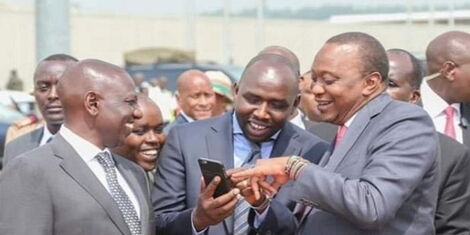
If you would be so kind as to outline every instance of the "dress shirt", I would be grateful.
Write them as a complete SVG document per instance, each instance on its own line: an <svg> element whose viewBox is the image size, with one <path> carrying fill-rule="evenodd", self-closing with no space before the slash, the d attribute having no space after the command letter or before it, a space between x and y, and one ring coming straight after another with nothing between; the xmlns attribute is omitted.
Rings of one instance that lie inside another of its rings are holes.
<svg viewBox="0 0 470 235"><path fill-rule="evenodd" d="M41 146L47 143L49 139L50 138L56 136L54 135L48 130L47 125L44 125L43 128L43 133L40 141L39 146Z"/></svg>
<svg viewBox="0 0 470 235"><path fill-rule="evenodd" d="M109 186L106 179L106 175L105 171L102 166L98 161L96 157L98 153L105 151L111 154L110 151L106 148L103 150L99 149L98 147L84 139L63 125L59 132L60 134L73 148L86 164L109 193L111 194ZM117 179L119 184L127 195L132 203L136 211L140 220L140 207L136 196L125 179L122 175L116 166Z"/></svg>
<svg viewBox="0 0 470 235"><path fill-rule="evenodd" d="M436 130L441 133L445 134L444 131L446 123L446 115L444 111L449 105L446 101L445 101L437 94L430 88L426 81L422 83L421 90L421 95L424 109L429 115L432 119ZM459 124L461 119L461 113L460 104L455 103L451 105L455 109L454 118L454 128L456 131L456 140L461 143L463 143L462 128Z"/></svg>
<svg viewBox="0 0 470 235"><path fill-rule="evenodd" d="M194 119L190 117L182 111L179 113L185 118L188 123L194 122L195 120Z"/></svg>
<svg viewBox="0 0 470 235"><path fill-rule="evenodd" d="M289 121L292 123L304 130L305 130L305 126L303 120L302 121L303 115L303 114L301 110L299 109L297 109L297 114Z"/></svg>

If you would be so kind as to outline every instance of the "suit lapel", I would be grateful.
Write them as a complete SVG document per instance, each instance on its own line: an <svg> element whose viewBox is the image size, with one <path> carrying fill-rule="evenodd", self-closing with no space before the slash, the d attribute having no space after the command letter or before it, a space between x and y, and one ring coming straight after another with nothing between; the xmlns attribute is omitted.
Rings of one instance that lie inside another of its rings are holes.
<svg viewBox="0 0 470 235"><path fill-rule="evenodd" d="M31 132L31 142L32 146L36 147L39 146L41 139L43 135L44 129L44 127L41 127Z"/></svg>
<svg viewBox="0 0 470 235"><path fill-rule="evenodd" d="M293 130L293 127L291 123L287 122L284 127L279 134L279 135L275 141L273 148L271 152L270 157L276 157L290 155L288 156L295 155L299 155L300 153L301 145L297 139L299 135L298 133Z"/></svg>
<svg viewBox="0 0 470 235"><path fill-rule="evenodd" d="M234 161L233 152L234 154L232 127L232 112L228 112L221 117L211 128L208 135L206 137L206 146L209 158L212 159L217 160L223 163L228 170L234 167ZM228 235L233 233L233 222L234 224L233 216L228 216L224 221L224 227Z"/></svg>
<svg viewBox="0 0 470 235"><path fill-rule="evenodd" d="M137 179L135 173L122 161L129 161L113 153L116 162L116 166L119 170L119 171L126 180L128 184L137 198L140 208L140 217L142 232L143 235L149 233L143 229L148 228L151 226L148 224L149 218L149 209L150 207L143 192L147 192L147 186L142 185Z"/></svg>
<svg viewBox="0 0 470 235"><path fill-rule="evenodd" d="M51 143L55 156L64 159L60 164L61 168L97 201L107 213L113 222L123 234L131 235L127 225L124 220L116 204L110 195L83 160L80 157L65 139L59 134L51 142Z"/></svg>
<svg viewBox="0 0 470 235"><path fill-rule="evenodd" d="M371 119L383 110L383 108L392 100L387 94L382 94L372 100L367 104L363 108L357 112L357 115L354 119L347 131L341 143L333 152L325 166L325 169L329 169L334 171L345 157L351 148L355 143L363 132L369 123Z"/></svg>

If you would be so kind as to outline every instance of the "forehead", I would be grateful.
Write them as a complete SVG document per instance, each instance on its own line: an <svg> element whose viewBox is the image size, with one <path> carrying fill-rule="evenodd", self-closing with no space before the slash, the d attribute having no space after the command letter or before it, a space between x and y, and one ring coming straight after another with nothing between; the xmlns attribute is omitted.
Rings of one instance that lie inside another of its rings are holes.
<svg viewBox="0 0 470 235"><path fill-rule="evenodd" d="M363 66L360 56L359 46L355 44L346 44L326 43L320 50L315 57L314 61L312 65L312 70L318 73L319 72L350 71L361 71Z"/></svg>
<svg viewBox="0 0 470 235"><path fill-rule="evenodd" d="M44 61L40 63L36 69L34 78L35 80L39 80L46 79L52 77L60 77L63 73L66 70L67 66L70 62L64 61Z"/></svg>
<svg viewBox="0 0 470 235"><path fill-rule="evenodd" d="M208 90L212 90L212 85L210 81L209 80L199 76L195 76L191 78L186 80L179 89L181 93L188 93L199 92L202 90L206 91Z"/></svg>
<svg viewBox="0 0 470 235"><path fill-rule="evenodd" d="M284 90L288 90L297 85L298 84L293 82L297 80L295 75L289 67L289 65L274 66L270 65L260 64L255 64L248 68L243 77L240 84L240 91L255 90L261 90L265 88L274 89L281 91Z"/></svg>
<svg viewBox="0 0 470 235"><path fill-rule="evenodd" d="M413 68L412 65L411 60L408 55L401 53L387 53L387 55L389 62L389 75L390 79L403 80L407 79L406 80L410 83L410 78L409 76L412 72Z"/></svg>

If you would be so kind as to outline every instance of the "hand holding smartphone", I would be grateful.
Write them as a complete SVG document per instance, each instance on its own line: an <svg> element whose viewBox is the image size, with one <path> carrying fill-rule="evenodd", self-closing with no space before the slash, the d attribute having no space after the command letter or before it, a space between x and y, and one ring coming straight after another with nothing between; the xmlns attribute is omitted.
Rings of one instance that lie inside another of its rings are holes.
<svg viewBox="0 0 470 235"><path fill-rule="evenodd" d="M219 176L221 180L214 193L213 197L215 198L219 196L229 192L231 189L231 185L230 180L229 180L225 171L224 165L219 161L211 159L203 158L199 158L198 161L206 186L207 185L213 180L215 176Z"/></svg>

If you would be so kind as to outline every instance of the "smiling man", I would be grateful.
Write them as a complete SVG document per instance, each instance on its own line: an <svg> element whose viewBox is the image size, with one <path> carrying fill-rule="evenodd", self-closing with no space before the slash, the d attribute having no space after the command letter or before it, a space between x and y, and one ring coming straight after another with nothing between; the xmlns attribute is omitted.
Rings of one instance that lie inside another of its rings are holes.
<svg viewBox="0 0 470 235"><path fill-rule="evenodd" d="M271 186L276 187L293 180L290 198L299 203L297 208L303 208L300 225L295 234L333 234L337 235L382 234L434 234L434 213L437 199L438 167L437 163L438 147L437 137L430 118L425 111L415 105L393 100L384 92L389 68L386 52L378 40L367 34L358 32L351 32L338 35L329 39L315 56L312 66L313 90L322 119L340 126L332 148L323 157L319 165L311 164L300 158L292 156L258 160L256 167L233 174L234 178L256 176L260 177L272 176ZM264 185L260 184L265 190L270 188ZM256 177L252 184L256 188Z"/></svg>
<svg viewBox="0 0 470 235"><path fill-rule="evenodd" d="M296 71L288 60L282 56L269 54L255 56L246 67L239 84L235 90L234 111L219 117L174 127L170 132L157 164L156 181L152 196L158 231L167 234L191 234L205 231L209 234L219 235L230 234L246 234L249 230L253 230L256 225L248 225L248 209L243 214L242 205L247 205L243 201L237 202L236 194L240 192L236 189L216 198L213 197L214 188L219 181L213 181L207 187L201 186L201 175L197 160L201 157L213 159L224 163L226 169L254 164L257 159L285 155L297 154L308 157L313 162L318 162L328 146L317 137L288 122L290 116L297 106L299 99L298 80ZM272 234L281 234L295 226L295 218L285 216ZM270 208L285 207L275 199L271 204ZM256 202L252 202L254 206L266 205L264 198ZM268 218L273 214L269 208L263 216ZM271 230L271 225L265 225L264 229Z"/></svg>
<svg viewBox="0 0 470 235"><path fill-rule="evenodd" d="M39 63L34 74L34 92L33 92L37 105L45 123L44 127L36 129L14 140L6 145L3 160L3 167L13 158L23 153L33 149L46 143L58 132L63 121L63 113L62 106L57 93L57 83L68 66L77 62L78 60L68 55L62 54L55 54L46 58Z"/></svg>
<svg viewBox="0 0 470 235"><path fill-rule="evenodd" d="M212 114L216 99L215 98L215 94L212 87L212 84L208 76L200 70L192 69L183 73L178 77L176 97L178 105L180 109L180 113L173 122L164 129L164 133L166 134L176 125L195 121L205 119L212 117Z"/></svg>

